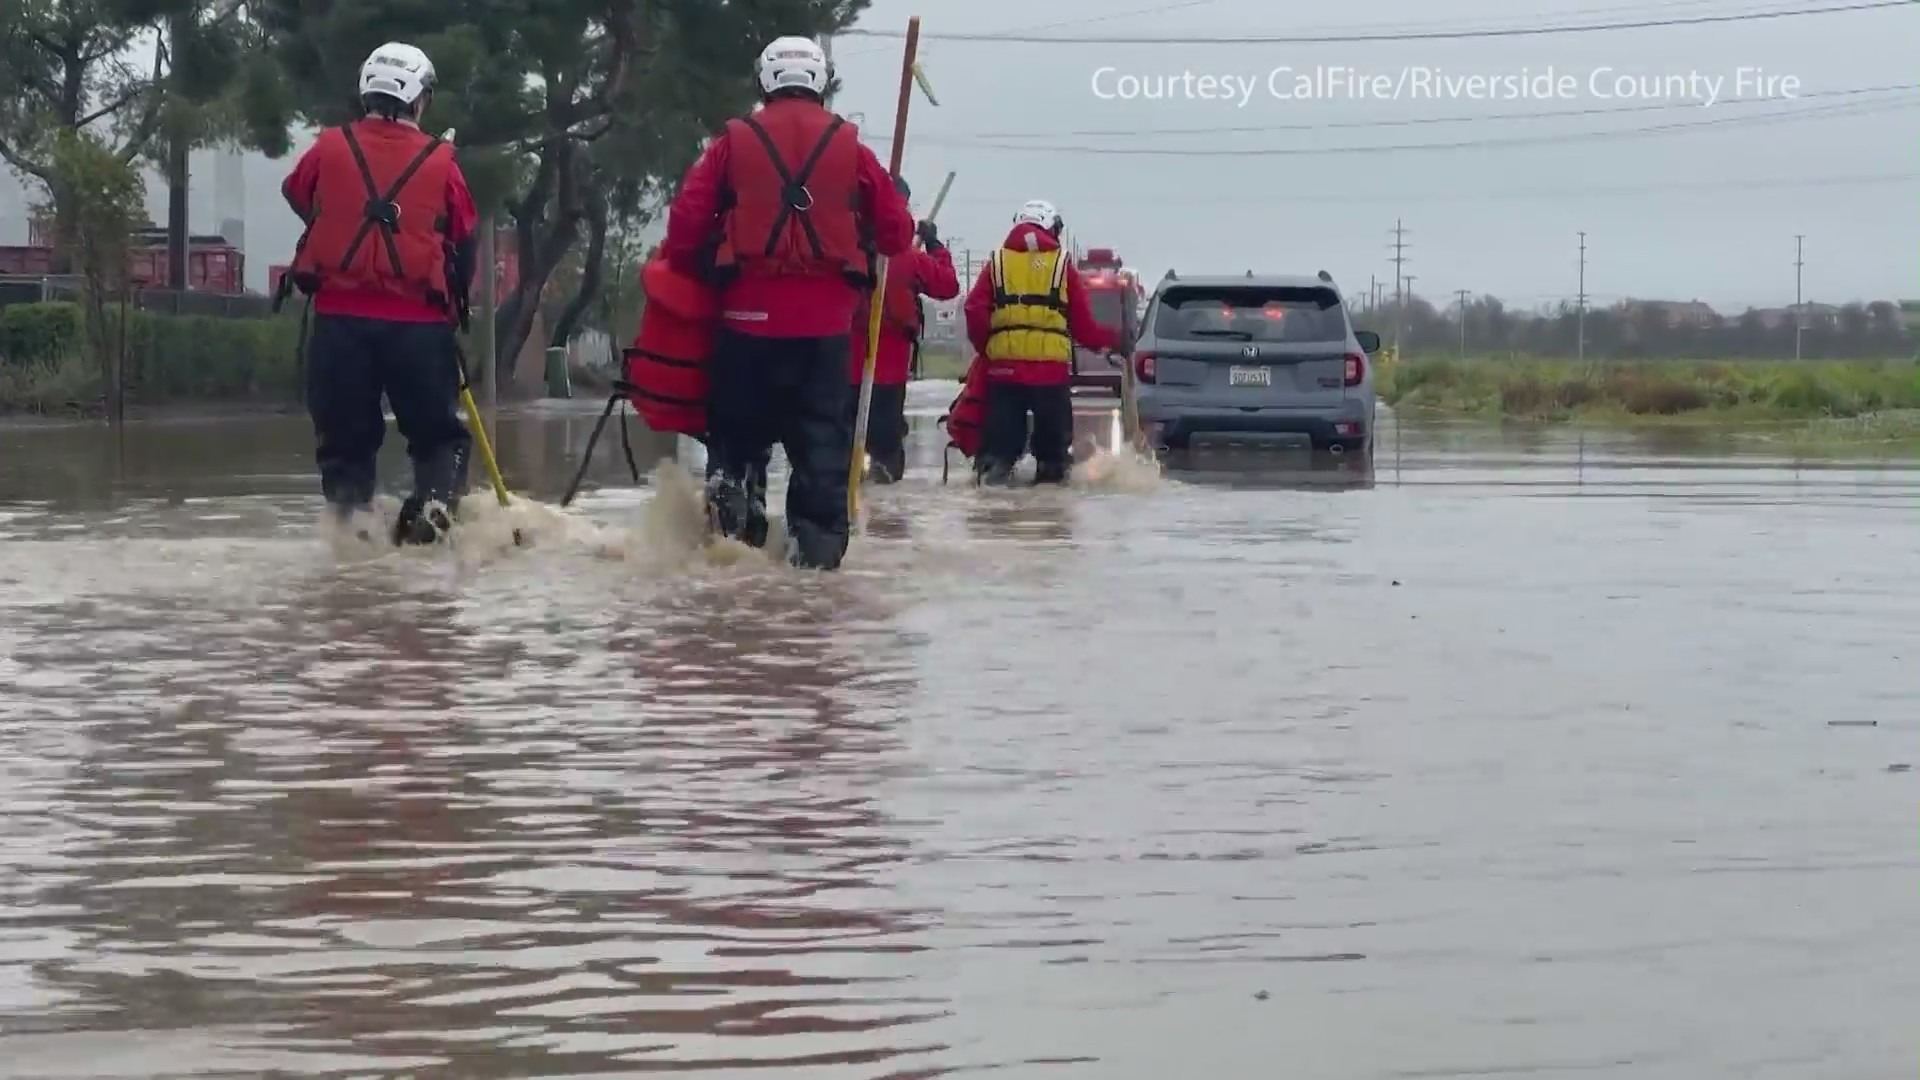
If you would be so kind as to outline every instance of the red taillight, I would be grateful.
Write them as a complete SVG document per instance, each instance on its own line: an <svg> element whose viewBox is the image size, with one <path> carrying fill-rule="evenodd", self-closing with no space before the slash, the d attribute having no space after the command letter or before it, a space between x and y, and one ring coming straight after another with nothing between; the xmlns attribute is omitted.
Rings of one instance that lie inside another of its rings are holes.
<svg viewBox="0 0 1920 1080"><path fill-rule="evenodd" d="M1364 354L1356 353L1350 353L1345 356L1344 381L1345 387L1354 387L1360 385L1364 378L1366 370Z"/></svg>
<svg viewBox="0 0 1920 1080"><path fill-rule="evenodd" d="M1135 373L1138 381L1150 384L1155 382L1156 374L1156 357L1150 352L1140 352L1135 355L1134 359Z"/></svg>

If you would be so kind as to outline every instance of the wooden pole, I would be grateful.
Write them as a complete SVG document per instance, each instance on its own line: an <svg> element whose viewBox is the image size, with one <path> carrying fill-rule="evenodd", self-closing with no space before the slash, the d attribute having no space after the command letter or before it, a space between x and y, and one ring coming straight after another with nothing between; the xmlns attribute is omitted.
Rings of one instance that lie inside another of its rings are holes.
<svg viewBox="0 0 1920 1080"><path fill-rule="evenodd" d="M850 529L858 521L860 493L866 470L866 447L888 266L888 259L882 255L876 262L875 282L869 300L869 318L867 350L857 408L848 481L848 516ZM913 87L921 18L915 16L910 18L904 49L888 171L896 178L901 175L907 122Z"/></svg>

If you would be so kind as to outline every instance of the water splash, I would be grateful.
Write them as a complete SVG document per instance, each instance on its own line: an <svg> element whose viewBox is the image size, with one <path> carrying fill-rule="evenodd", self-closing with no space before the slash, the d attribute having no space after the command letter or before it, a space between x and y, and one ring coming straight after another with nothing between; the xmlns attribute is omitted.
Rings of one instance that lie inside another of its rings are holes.
<svg viewBox="0 0 1920 1080"><path fill-rule="evenodd" d="M1072 486L1086 490L1101 490L1143 493L1158 488L1163 483L1163 469L1156 457L1133 448L1126 440L1120 410L1115 408L1110 415L1107 447L1093 446L1088 454L1074 466L1071 477Z"/></svg>
<svg viewBox="0 0 1920 1080"><path fill-rule="evenodd" d="M569 551L629 563L655 574L671 574L704 566L750 568L784 564L786 533L783 520L772 518L765 549L709 535L703 486L686 468L665 461L650 474L651 497L643 503L637 523L611 523L595 519L580 511L516 495L503 507L483 488L463 499L455 528L446 547L396 549L390 540L401 502L389 496L379 496L371 507L342 520L326 512L319 523L322 540L336 561L349 564L450 552L456 563L467 570L520 556Z"/></svg>

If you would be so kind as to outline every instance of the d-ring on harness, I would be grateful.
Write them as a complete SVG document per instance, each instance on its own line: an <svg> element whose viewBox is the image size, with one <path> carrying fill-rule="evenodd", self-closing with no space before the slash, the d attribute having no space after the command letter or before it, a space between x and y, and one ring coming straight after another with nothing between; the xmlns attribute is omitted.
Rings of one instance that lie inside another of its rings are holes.
<svg viewBox="0 0 1920 1080"><path fill-rule="evenodd" d="M780 179L783 203L770 228L763 255L770 258L775 255L790 219L796 220L804 233L815 258L824 258L824 245L808 213L815 203L806 183L846 120L836 115L828 125L814 147L796 172L789 172L776 144L764 128L750 116L743 120L745 126L757 136Z"/></svg>

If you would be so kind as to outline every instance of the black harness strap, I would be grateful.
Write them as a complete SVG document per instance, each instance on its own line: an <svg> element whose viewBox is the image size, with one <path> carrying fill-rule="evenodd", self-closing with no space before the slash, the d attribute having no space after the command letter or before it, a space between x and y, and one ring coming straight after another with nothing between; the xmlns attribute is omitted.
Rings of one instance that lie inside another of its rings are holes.
<svg viewBox="0 0 1920 1080"><path fill-rule="evenodd" d="M1045 294L1013 294L1006 290L1004 271L1004 249L993 252L991 264L995 306L1035 306L1065 314L1069 307L1060 287L1064 282L1065 255L1056 263L1051 284L1053 288Z"/></svg>
<svg viewBox="0 0 1920 1080"><path fill-rule="evenodd" d="M397 238L400 210L394 200L444 142L443 138L435 135L398 176L383 195L350 125L343 125L341 131L361 176L367 195L365 219L342 258L339 269L343 271L348 269L370 232L378 226L395 278L404 278L406 270L399 251Z"/></svg>
<svg viewBox="0 0 1920 1080"><path fill-rule="evenodd" d="M1005 279L1005 248L993 252L990 265L996 307L1017 305L1040 307L1065 315L1069 308L1064 296L1066 277L1067 256L1064 251L1058 254L1049 282L1051 289L1047 294L1014 294L1006 292ZM992 328L989 333L989 339L1003 334L1025 331L1071 339L1070 329L1019 323Z"/></svg>
<svg viewBox="0 0 1920 1080"><path fill-rule="evenodd" d="M782 204L769 231L763 253L767 257L773 256L790 218L797 219L817 260L825 257L824 246L807 212L813 207L812 197L805 185L845 121L836 114L797 172L789 172L777 146L765 129L750 116L743 118L744 125L756 135L768 156L782 184Z"/></svg>

